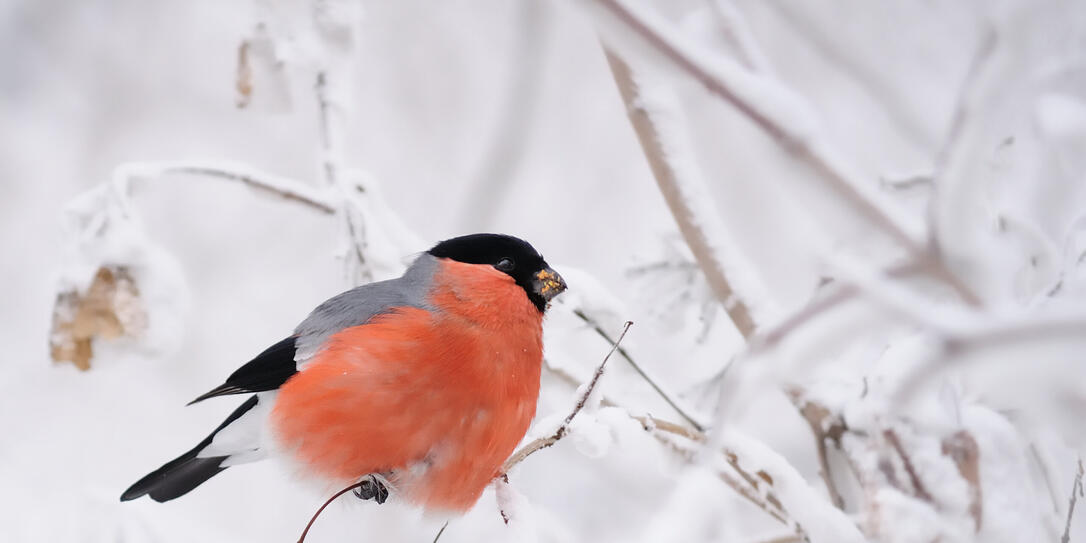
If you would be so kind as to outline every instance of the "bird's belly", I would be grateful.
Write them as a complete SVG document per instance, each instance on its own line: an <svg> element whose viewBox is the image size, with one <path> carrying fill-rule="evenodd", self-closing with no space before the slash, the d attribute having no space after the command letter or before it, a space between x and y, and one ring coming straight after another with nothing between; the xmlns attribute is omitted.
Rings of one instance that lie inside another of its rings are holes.
<svg viewBox="0 0 1086 543"><path fill-rule="evenodd" d="M304 369L282 386L271 416L271 432L280 448L299 465L301 473L321 478L333 484L346 486L373 472L385 475L398 495L431 509L466 510L472 506L525 433L535 412L542 354L538 337L496 336L458 328L444 330L420 309L421 315L407 315L342 331Z"/></svg>
<svg viewBox="0 0 1086 543"><path fill-rule="evenodd" d="M505 405L502 410L481 410L464 417L465 421L458 427L452 428L447 438L435 444L423 459L409 464L402 473L394 473L389 479L398 490L411 501L434 509L455 510L467 510L476 502L487 486L499 472L501 465L511 454L527 430L535 409L534 398L530 403L526 400L514 405Z"/></svg>

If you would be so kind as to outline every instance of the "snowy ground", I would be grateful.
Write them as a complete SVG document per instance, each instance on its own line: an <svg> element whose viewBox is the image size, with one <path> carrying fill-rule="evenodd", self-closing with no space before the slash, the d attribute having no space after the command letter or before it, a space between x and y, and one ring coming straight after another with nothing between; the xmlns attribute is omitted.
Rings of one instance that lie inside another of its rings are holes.
<svg viewBox="0 0 1086 543"><path fill-rule="evenodd" d="M383 255L403 263L435 241L470 231L502 231L529 239L570 282L569 303L594 308L612 335L626 319L636 322L624 344L636 359L705 420L727 421L711 438L772 477L779 500L815 543L860 534L877 541L1056 541L1064 531L1086 405L1082 351L1084 295L1082 216L1086 209L1086 11L1074 2L847 3L829 11L799 2L634 2L649 19L723 61L720 74L747 64L762 78L745 87L761 106L817 144L832 148L861 187L887 204L912 236L937 239L949 265L985 301L984 310L969 310L935 280L890 282L876 273L900 261L903 250L743 115L652 54L594 2L366 3L357 25L342 160L377 179L390 211L426 243ZM54 298L71 262L62 209L80 194L109 181L117 165L134 161L227 160L319 185L318 107L310 79L287 78L279 90L259 73L250 106L235 107L237 50L263 12L247 2L29 1L0 2L0 228L3 340L9 358L0 385L0 541L293 541L324 497L267 462L230 469L181 500L117 502L127 485L199 440L234 407L232 399L183 406L289 330L317 303L345 288L339 220L220 179L175 174L136 185L131 204L146 236L170 256L157 258L154 341L98 342L90 371L50 363L48 341ZM441 541L764 541L793 532L722 484L712 459L689 465L620 410L588 412L572 437L527 459L510 477L526 503L506 527L490 491L469 515L451 522ZM679 110L654 110L663 135L688 146L679 167L686 180L700 172L704 203L725 236L717 250L734 285L764 331L838 284L857 286L860 300L812 322L719 381L711 381L745 343L698 272L647 165L599 44L600 35L642 73L647 110L673 99ZM395 504L354 503L346 498L320 518L308 541L430 541L444 521ZM781 390L796 384L854 428L828 458L845 498L846 514L831 506L808 425ZM584 380L609 345L566 312L546 323L549 360ZM601 392L636 414L681 421L622 360L613 360ZM971 486L940 447L959 430L976 439L983 524L973 526ZM952 372L917 371L927 378L909 403L897 404L897 388L926 361L944 361L936 339L965 338ZM576 398L573 386L545 373L539 413L546 424L567 413ZM933 499L885 475L911 471L873 435L896 431ZM1016 324L1058 322L1029 342L1015 341ZM991 27L998 39L980 74L970 75ZM269 2L283 13L306 17L309 1ZM934 174L937 181L893 190L888 181ZM1086 520L1078 513L1069 526L1073 541L1086 536ZM958 138L950 135L963 101L966 121Z"/></svg>

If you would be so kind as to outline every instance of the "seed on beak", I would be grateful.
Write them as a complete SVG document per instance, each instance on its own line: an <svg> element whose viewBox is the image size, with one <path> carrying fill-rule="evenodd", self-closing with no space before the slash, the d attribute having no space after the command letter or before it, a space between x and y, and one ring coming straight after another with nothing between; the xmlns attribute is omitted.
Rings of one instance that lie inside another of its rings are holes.
<svg viewBox="0 0 1086 543"><path fill-rule="evenodd" d="M551 268L548 267L535 273L533 284L534 289L544 300L549 301L562 292L566 290L567 286L563 278Z"/></svg>

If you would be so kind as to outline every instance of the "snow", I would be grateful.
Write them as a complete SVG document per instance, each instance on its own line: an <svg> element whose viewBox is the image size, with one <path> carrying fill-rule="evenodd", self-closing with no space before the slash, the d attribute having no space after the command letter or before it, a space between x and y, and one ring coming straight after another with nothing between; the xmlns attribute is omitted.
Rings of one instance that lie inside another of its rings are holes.
<svg viewBox="0 0 1086 543"><path fill-rule="evenodd" d="M749 106L775 126L784 127L788 139L798 142L806 140L815 132L816 122L800 97L787 88L774 83L763 76L745 69L730 58L705 52L696 45L684 39L681 33L671 31L670 26L661 16L632 2L620 3L651 31L659 35L668 36L670 43L679 53L690 58L708 70L710 76L726 82L728 90L735 95L735 102ZM659 66L666 66L667 62L660 58L661 53L651 48L641 37L637 37L621 24L609 9L602 7L602 3L583 2L591 6L590 10L596 19L605 42L627 57L639 59L649 57Z"/></svg>
<svg viewBox="0 0 1086 543"><path fill-rule="evenodd" d="M148 238L138 217L131 212L129 176L115 173L114 181L89 190L75 198L64 210L65 246L56 281L58 291L85 291L101 266L123 267L132 275L139 293L138 304L146 313L135 345L147 354L168 355L177 351L189 307L186 281L176 258Z"/></svg>
<svg viewBox="0 0 1086 543"><path fill-rule="evenodd" d="M364 278L390 278L435 241L471 231L503 231L529 239L570 284L545 319L546 362L566 376L544 371L537 419L525 440L554 433L611 345L574 312L581 311L613 338L632 319L623 347L656 384L709 428L706 448L673 436L683 451L660 443L666 424L642 426L631 414L683 421L617 352L594 395L560 442L527 458L464 516L453 517L440 541L766 541L803 529L812 541L1059 541L1084 436L1083 324L1086 176L1082 66L1086 9L1063 2L851 5L832 9L745 0L718 4L627 1L622 3L792 140L830 158L854 188L945 262L985 303L969 309L926 272L886 276L907 257L805 162L630 33L598 0L540 5L497 1L472 9L446 3L261 0L251 5L199 0L180 4L81 2L58 12L47 3L18 1L0 7L5 76L0 84L0 178L8 180L0 206L5 369L0 375L0 541L275 541L295 538L331 489L307 487L282 466L263 461L233 467L181 500L117 502L127 485L204 437L234 406L224 399L182 406L291 330L314 305ZM85 290L103 264L130 268L148 316L143 334L96 342L90 370L49 362L51 308L59 290ZM632 65L680 186L737 296L722 303L711 293L652 178L600 49L600 38ZM447 519L391 502L379 505L346 496L324 512L309 541L346 541L377 533L386 541L430 541ZM730 470L718 448L732 449L744 470L769 474L758 495L778 497L790 518L781 523L741 497L719 477ZM827 409L820 429L843 434L826 442L828 466L846 504L843 512L830 504L810 429L784 390ZM978 44L992 27L998 44L966 94L967 116L942 172L934 171ZM751 306L760 329L771 330L790 315L806 315L775 342L743 344L722 309L739 299ZM889 171L932 175L931 187L910 191L879 184ZM248 39L250 102L238 110L238 54ZM364 233L366 263L350 262L346 216ZM323 143L315 74L326 72L329 140ZM804 314L803 309L842 290L851 294L831 308ZM1086 532L1081 502L1071 522L1072 541Z"/></svg>
<svg viewBox="0 0 1086 543"><path fill-rule="evenodd" d="M496 500L500 514L510 528L508 535L509 541L518 541L533 542L538 540L537 536L539 532L531 505L526 497L515 489L512 485L501 480L497 480L494 484Z"/></svg>
<svg viewBox="0 0 1086 543"><path fill-rule="evenodd" d="M1036 110L1037 120L1042 131L1054 137L1082 136L1086 134L1086 105L1077 97L1056 93L1042 95L1038 100Z"/></svg>
<svg viewBox="0 0 1086 543"><path fill-rule="evenodd" d="M784 507L803 528L813 543L826 542L863 542L865 538L850 518L819 495L798 471L783 456L748 436L737 432L728 432L723 436L722 443L726 449L735 452L743 469L753 473L764 471L773 479L772 488Z"/></svg>
<svg viewBox="0 0 1086 543"><path fill-rule="evenodd" d="M571 423L569 427L569 437L579 453L591 459L597 459L606 456L614 443L615 439L611 431L610 426L597 419L594 411L587 412L582 411Z"/></svg>

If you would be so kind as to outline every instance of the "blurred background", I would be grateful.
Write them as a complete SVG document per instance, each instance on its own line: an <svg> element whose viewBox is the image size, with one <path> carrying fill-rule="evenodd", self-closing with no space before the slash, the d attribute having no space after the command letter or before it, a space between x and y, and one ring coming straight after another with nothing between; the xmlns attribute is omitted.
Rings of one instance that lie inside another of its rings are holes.
<svg viewBox="0 0 1086 543"><path fill-rule="evenodd" d="M568 308L586 310L613 338L624 320L636 321L626 344L635 358L696 413L770 448L810 494L785 493L785 509L809 509L809 540L834 541L835 528L811 527L830 503L810 427L781 389L797 383L838 413L863 411L853 426L908 423L906 446L916 445L921 472L940 473L939 439L964 428L974 433L981 457L982 504L968 497L967 482L925 501L914 484L891 498L878 490L894 477L844 481L844 512L866 539L1024 541L1086 531L1086 521L1068 516L1085 403L1081 364L1082 257L1086 201L1086 8L1077 2L835 2L691 0L621 2L687 50L799 139L788 146L643 42L601 1L368 2L288 0L178 2L8 0L0 1L0 230L4 367L0 380L0 541L293 541L324 496L268 462L232 469L177 502L116 501L128 484L200 439L232 409L229 400L182 407L291 329L319 302L365 279L386 277L436 241L479 230L509 233L530 240L571 283ZM511 478L530 506L518 521L503 525L490 491L470 514L451 522L441 541L801 541L793 524L777 522L700 468L603 410L581 436L530 457ZM748 346L679 230L637 138L602 45L626 60L658 102L647 101L675 169L716 229L715 252L760 331L772 330L836 285L860 285L866 296L760 358L730 386L726 369ZM144 336L94 341L89 371L51 361L50 338L58 292L87 289L97 264L130 264L144 297L149 321ZM362 179L374 268L365 274L345 263L343 213L325 214L221 177L156 171L155 163L238 164L324 191L330 155L344 178ZM930 276L881 291L882 272L916 257L811 167L802 151L809 147L828 151L854 184L983 301L977 310ZM395 504L343 503L329 508L308 540L430 541L444 521ZM1056 339L984 351L945 376L930 365L930 343L954 330L982 333L995 323L1030 323L1061 318ZM609 346L584 322L560 311L546 323L548 359L583 380ZM628 366L614 362L603 392L634 413L682 421ZM913 364L926 379L920 407L853 405L860 385L905 382ZM99 240L86 218L109 206L91 196L120 179L125 185L122 240ZM539 416L567 413L576 396L569 383L545 373ZM847 447L830 465L843 481L877 459ZM722 386L745 387L732 404L716 401ZM317 73L329 76L330 96L323 110ZM972 425L960 413L983 408L985 422ZM929 521L935 532L895 529ZM334 147L321 143L331 124Z"/></svg>

